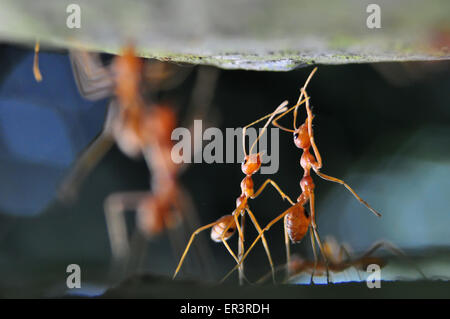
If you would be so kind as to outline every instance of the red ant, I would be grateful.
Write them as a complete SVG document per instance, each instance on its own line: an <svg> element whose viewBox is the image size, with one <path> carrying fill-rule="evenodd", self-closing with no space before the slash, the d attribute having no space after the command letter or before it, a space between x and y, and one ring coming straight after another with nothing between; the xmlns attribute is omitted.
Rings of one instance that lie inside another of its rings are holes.
<svg viewBox="0 0 450 319"><path fill-rule="evenodd" d="M309 97L306 92L306 87L317 69L317 66L310 74L305 83L301 91L297 104L275 118L271 124L285 131L293 133L294 143L297 147L303 150L300 163L304 171L300 184L302 191L295 204L273 220L264 228L263 232L267 231L274 224L281 219L285 217L285 230L293 243L297 243L303 239L309 228L311 228L310 235L316 266L318 261L315 244L316 240L324 260L328 263L317 229L315 218L314 182L310 174L311 167L317 175L323 179L344 185L356 198L378 217L382 216L353 191L348 184L341 180L324 174L320 172L322 165L322 160L314 140L312 125L313 116L309 104ZM294 109L294 119L293 123L294 129L285 128L277 123L278 120L287 114ZM307 113L307 117L304 124L297 128L296 123L298 107L305 102ZM244 260L254 245L259 240L260 234L241 259ZM309 202L310 206L310 214L303 208ZM312 146L314 155L309 151ZM313 282L314 270L310 281ZM289 265L289 253L287 259ZM304 100L301 99L304 95ZM236 269L234 268L230 273Z"/></svg>
<svg viewBox="0 0 450 319"><path fill-rule="evenodd" d="M190 247L196 235L205 230L211 228L211 239L217 242L222 242L238 264L244 253L244 249L243 245L244 239L243 227L245 218L245 212L249 215L262 240L270 265L273 275L274 271L273 263L267 242L260 226L248 205L248 199L253 199L259 196L266 186L270 183L279 193L283 199L287 199L293 205L292 201L280 188L273 180L267 179L255 193L252 175L260 169L261 165L261 153L252 154L252 151L258 140L264 133L274 116L286 110L287 101L285 101L273 112L244 127L242 133L244 152L244 158L241 166L242 172L246 175L241 183L241 194L236 201L236 208L232 214L223 216L215 222L204 226L196 230L192 235L182 256L173 276L174 279L179 271ZM245 146L245 133L247 128L267 118L269 117L261 132L250 148L249 154L246 153ZM239 235L239 256L237 257L233 252L226 241L233 235L237 228ZM240 263L240 282L242 283L244 277L242 263ZM241 216L241 226L239 226L239 216Z"/></svg>
<svg viewBox="0 0 450 319"><path fill-rule="evenodd" d="M172 108L164 104L146 103L141 93L149 70L153 71L149 80L153 84L160 84L172 73L164 66L157 66L160 62L150 64L151 68L136 56L133 47L127 47L122 55L114 58L111 70L102 66L98 56L83 52L71 52L71 59L77 84L82 95L91 100L96 100L113 94L116 98L111 101L103 131L90 148L82 156L72 173L63 185L62 194L65 197L73 195L81 181L115 141L121 151L130 157L143 156L152 175L152 192L132 192L111 194L105 201L105 212L112 251L115 259L124 259L129 251L125 221L122 214L126 210L137 210L137 227L145 236L152 236L160 233L166 228L171 230L182 218L181 212L191 203L189 197L182 189L176 177L183 165L174 164L171 157L172 145L171 135L177 124L177 118Z"/></svg>

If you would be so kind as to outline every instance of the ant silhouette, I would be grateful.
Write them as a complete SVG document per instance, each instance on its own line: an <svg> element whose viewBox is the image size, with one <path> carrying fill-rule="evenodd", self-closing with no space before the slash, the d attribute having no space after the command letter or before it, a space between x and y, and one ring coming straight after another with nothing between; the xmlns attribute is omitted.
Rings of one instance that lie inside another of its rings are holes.
<svg viewBox="0 0 450 319"><path fill-rule="evenodd" d="M304 85L301 89L301 93L296 104L292 107L276 117L272 122L273 125L287 132L293 133L294 143L297 147L303 150L300 163L304 171L300 184L302 192L298 198L295 204L270 222L263 230L263 232L268 231L276 222L285 217L285 230L293 243L297 243L301 241L309 230L315 262L316 266L318 261L315 242L316 241L325 263L328 264L327 258L319 236L315 219L315 202L314 191L315 185L310 173L312 169L317 175L323 179L344 185L354 196L358 200L377 216L381 218L381 214L376 211L365 201L354 192L352 188L342 180L326 175L320 172L322 165L322 160L314 139L312 124L313 115L309 103L309 96L307 95L306 88L317 69L317 66L309 75ZM278 120L287 114L294 109L293 129L286 128L278 124ZM298 109L303 102L306 106L307 116L305 123L298 127L296 124ZM261 236L262 235L258 235L254 242L249 248L243 257L242 261L246 258L249 253ZM289 250L287 247L287 264L290 264ZM303 207L309 203L310 209L310 213ZM223 280L237 268L235 266ZM313 284L314 269L310 279ZM310 152L311 146L314 154ZM327 281L328 279L328 267L327 269Z"/></svg>
<svg viewBox="0 0 450 319"><path fill-rule="evenodd" d="M196 235L205 230L211 228L211 239L217 242L222 242L238 264L244 253L244 233L243 229L245 213L248 214L260 236L269 261L272 272L274 275L274 268L272 259L266 239L259 224L256 219L248 204L248 200L258 197L269 183L275 188L283 199L287 199L293 206L293 201L287 196L273 180L267 179L255 193L254 188L254 184L252 176L261 168L261 152L255 154L251 152L264 133L274 116L286 110L287 100L277 107L274 112L259 119L244 127L242 133L244 156L241 166L242 172L246 175L241 183L241 194L236 201L236 208L232 214L223 216L213 223L204 226L195 231L192 235L182 256L173 276L174 279L179 271L190 247ZM251 146L248 155L246 151L245 143L246 129L256 124L269 117L269 118L257 138ZM226 241L233 235L237 228L239 236L238 250L238 256L236 256ZM239 280L242 285L244 279L243 266L241 262L239 269ZM241 227L239 224L239 216L241 216Z"/></svg>

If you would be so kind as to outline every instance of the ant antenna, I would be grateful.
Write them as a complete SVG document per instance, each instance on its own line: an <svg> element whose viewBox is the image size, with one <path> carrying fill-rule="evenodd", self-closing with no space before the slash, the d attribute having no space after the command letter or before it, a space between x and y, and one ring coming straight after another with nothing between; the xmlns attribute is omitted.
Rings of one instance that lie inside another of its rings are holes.
<svg viewBox="0 0 450 319"><path fill-rule="evenodd" d="M269 118L265 125L264 126L262 131L252 145L249 151L250 155L253 148L261 136L265 131L267 127L270 123L274 117L274 116L287 110L286 106L288 103L287 99L279 105L275 111L251 123L247 125L243 128L242 138L243 144L244 155L247 156L245 144L246 129L249 127L254 125L269 117Z"/></svg>
<svg viewBox="0 0 450 319"><path fill-rule="evenodd" d="M277 108L272 114L265 124L261 132L250 148L249 153L251 154L254 147L257 143L266 130L268 126L275 116L276 115L280 113L285 111L287 109L286 106L288 103L288 101L284 101L284 102L280 104Z"/></svg>
<svg viewBox="0 0 450 319"><path fill-rule="evenodd" d="M310 97L308 97L299 102L287 110L283 113L277 116L272 122L273 125L285 131L293 133L295 132L295 130L284 127L277 123L277 121L283 117L294 109L306 102L309 98Z"/></svg>
<svg viewBox="0 0 450 319"><path fill-rule="evenodd" d="M301 93L300 95L294 111L293 127L296 129L297 129L296 120L297 119L298 107L300 106L300 102L303 96L303 92L306 88L310 81L313 75L314 75L318 68L316 67L315 67L308 77L302 89L301 88Z"/></svg>

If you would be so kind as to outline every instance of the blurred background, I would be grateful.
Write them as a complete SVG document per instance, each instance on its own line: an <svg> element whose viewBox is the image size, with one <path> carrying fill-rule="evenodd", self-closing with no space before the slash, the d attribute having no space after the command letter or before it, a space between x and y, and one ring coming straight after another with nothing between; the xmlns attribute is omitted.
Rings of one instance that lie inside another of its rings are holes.
<svg viewBox="0 0 450 319"><path fill-rule="evenodd" d="M317 222L322 239L332 235L340 242L348 243L357 252L363 252L378 240L386 240L402 248L409 256L438 255L419 265L428 277L443 277L449 274L450 264L447 251L450 246L449 226L450 156L450 62L406 62L402 63L354 64L335 66L320 66L309 87L313 110L315 139L324 161L323 173L345 180L361 196L384 215L380 219L375 217L342 186L313 177L316 184ZM144 161L129 159L114 146L86 179L75 202L65 203L57 200L57 189L81 152L101 130L108 100L89 102L79 95L73 79L67 52L41 52L40 60L44 81L36 84L32 72L33 50L2 44L0 54L0 296L51 296L64 294L67 264L80 264L86 294L97 294L110 285L111 254L103 208L104 199L113 192L149 189L149 174ZM292 103L297 100L299 90L312 68L306 67L287 72L220 71L211 107L214 123L219 129L241 127L270 112L286 98ZM191 164L181 177L181 183L189 192L196 207L201 226L233 211L243 176L239 164L203 164ZM303 173L299 164L301 151L294 146L291 134L280 131L280 165L278 173L271 176L290 197L295 198L300 194L299 182ZM172 250L167 233L149 240L144 261L136 271L170 276L174 271L181 252ZM218 280L235 264L222 245L211 242L207 234L201 238L210 250L209 279L201 268L192 267L182 274L185 278ZM289 206L270 188L249 204L262 226ZM187 110L196 75L195 69L178 87L164 93L160 98L171 101L181 117ZM249 280L255 281L270 270L262 246L258 246L247 260L246 271ZM282 223L271 229L267 236L275 264L282 265L285 261ZM308 238L292 247L292 252L309 259L313 258ZM261 185L268 176L258 174L254 176L255 186ZM129 230L133 230L134 213L127 214ZM254 238L256 234L249 223L246 229L248 238ZM236 249L236 235L229 242ZM291 125L291 117L282 122Z"/></svg>

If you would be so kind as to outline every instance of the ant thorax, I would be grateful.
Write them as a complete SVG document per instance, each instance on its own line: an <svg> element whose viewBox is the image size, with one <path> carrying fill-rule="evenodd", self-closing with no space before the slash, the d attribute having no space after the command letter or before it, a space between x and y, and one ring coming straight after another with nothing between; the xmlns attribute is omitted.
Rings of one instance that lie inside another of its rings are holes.
<svg viewBox="0 0 450 319"><path fill-rule="evenodd" d="M315 160L314 156L310 153L308 149L305 149L303 153L300 160L300 164L302 168L306 171L309 171L312 165L315 161Z"/></svg>

